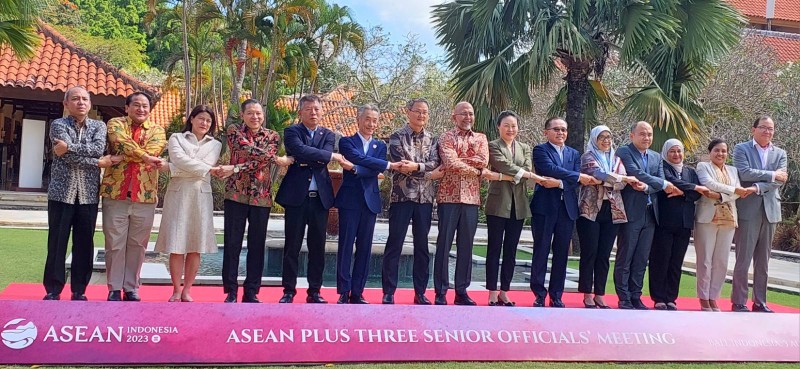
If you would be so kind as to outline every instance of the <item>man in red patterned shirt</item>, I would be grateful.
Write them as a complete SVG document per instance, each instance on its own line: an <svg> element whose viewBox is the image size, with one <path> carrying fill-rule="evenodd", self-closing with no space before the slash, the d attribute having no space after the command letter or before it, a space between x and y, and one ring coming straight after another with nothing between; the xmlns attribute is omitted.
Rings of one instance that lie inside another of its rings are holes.
<svg viewBox="0 0 800 369"><path fill-rule="evenodd" d="M457 256L455 275L456 296L454 301L455 305L473 305L477 304L466 294L471 281L472 257L473 242L478 222L478 209L481 203L480 194L481 177L490 177L492 173L486 169L488 162L488 142L485 135L472 130L475 115L472 105L467 102L460 102L455 107L451 117L455 124L455 128L442 134L439 141L439 154L444 175L440 182L436 199L438 204L438 234L434 264L435 305L447 305L446 294L449 287L449 254L454 238L456 238Z"/></svg>

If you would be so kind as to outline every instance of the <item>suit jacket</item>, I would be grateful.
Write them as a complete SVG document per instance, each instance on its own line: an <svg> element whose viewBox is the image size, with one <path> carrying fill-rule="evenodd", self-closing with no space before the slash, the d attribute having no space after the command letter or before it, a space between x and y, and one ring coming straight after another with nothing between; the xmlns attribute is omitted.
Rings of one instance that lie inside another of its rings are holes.
<svg viewBox="0 0 800 369"><path fill-rule="evenodd" d="M360 209L362 204L366 203L370 211L374 214L379 214L381 210L381 199L377 176L386 170L388 163L386 159L387 148L384 142L374 138L369 142L368 151L364 154L362 141L358 134L341 138L339 142L339 151L346 159L355 165L352 171L344 171L342 184L336 196L335 206L340 209Z"/></svg>
<svg viewBox="0 0 800 369"><path fill-rule="evenodd" d="M514 218L520 220L531 216L530 208L523 205L528 203L526 187L527 179L522 177L518 183L507 181L489 181L487 198L485 204L485 214L505 218L511 218L511 212L512 199L515 206ZM514 177L521 171L532 171L531 147L521 142L515 141L516 148L513 157L510 149L502 139L497 139L488 143L489 155L489 164L492 171Z"/></svg>
<svg viewBox="0 0 800 369"><path fill-rule="evenodd" d="M654 196L654 194L664 189L664 181L665 177L661 155L654 151L648 149L646 153L648 160L648 165L645 169L640 151L631 143L616 150L615 155L620 158L628 175L632 175L649 186L645 191L638 191L629 186L625 187L621 193L629 222L638 219L644 219L648 196L649 194L653 205L655 218L657 223L659 222L659 211L658 196Z"/></svg>
<svg viewBox="0 0 800 369"><path fill-rule="evenodd" d="M714 200L703 196L697 203L696 218L697 223L711 223L716 212L716 204L721 203L730 203L734 218L737 218L737 200L739 196L734 193L735 188L741 186L739 177L736 168L727 164L726 169L730 178L730 185L723 184L717 175L712 163L706 162L700 162L697 166L697 175L700 183L713 191L721 194L722 200Z"/></svg>
<svg viewBox="0 0 800 369"><path fill-rule="evenodd" d="M753 220L763 215L759 211L762 202L764 207L767 219L771 223L777 223L782 221L779 190L783 183L772 181L774 171L783 168L787 168L787 156L784 150L774 146L768 151L767 163L766 167L762 167L760 156L752 140L736 145L733 151L733 162L738 172L742 187L749 187L755 184L759 188L759 193L737 200L737 206L741 220Z"/></svg>
<svg viewBox="0 0 800 369"><path fill-rule="evenodd" d="M695 203L702 195L694 190L695 186L700 184L696 171L692 168L686 165L683 166L680 177L672 166L665 162L663 166L666 179L684 192L684 196L678 196L670 197L663 191L658 193L660 227L676 229L693 229L695 218Z"/></svg>
<svg viewBox="0 0 800 369"><path fill-rule="evenodd" d="M293 157L295 161L288 169L276 196L276 202L283 206L301 206L307 195L312 176L315 180L318 188L318 194L323 206L327 209L333 206L334 202L333 188L327 167L334 149L335 134L322 126L318 126L313 141L303 123L288 126L284 131L284 144L287 154Z"/></svg>
<svg viewBox="0 0 800 369"><path fill-rule="evenodd" d="M580 155L578 151L568 146L564 146L563 157L563 162L556 150L548 141L533 148L533 161L536 174L562 180L563 189L555 188L546 188L537 184L531 202L530 207L533 214L542 215L549 215L558 214L559 208L563 203L571 220L576 220L579 215L577 195L576 190L579 184L580 172Z"/></svg>

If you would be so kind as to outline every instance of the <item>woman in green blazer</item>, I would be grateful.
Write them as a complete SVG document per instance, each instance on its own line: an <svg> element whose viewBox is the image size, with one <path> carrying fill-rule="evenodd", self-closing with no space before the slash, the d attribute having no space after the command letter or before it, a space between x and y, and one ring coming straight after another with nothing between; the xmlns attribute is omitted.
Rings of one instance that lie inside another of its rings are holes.
<svg viewBox="0 0 800 369"><path fill-rule="evenodd" d="M516 140L519 128L519 116L511 111L503 111L496 120L500 138L488 143L490 171L498 173L497 180L489 182L488 193L485 205L485 212L487 216L488 242L486 264L486 287L490 291L489 306L513 306L507 295L514 272L516 251L525 219L531 216L526 189L527 180L530 179L546 187L558 187L558 180L539 176L532 172L532 154L530 146ZM500 292L496 291L501 251L503 258L502 268L500 272Z"/></svg>

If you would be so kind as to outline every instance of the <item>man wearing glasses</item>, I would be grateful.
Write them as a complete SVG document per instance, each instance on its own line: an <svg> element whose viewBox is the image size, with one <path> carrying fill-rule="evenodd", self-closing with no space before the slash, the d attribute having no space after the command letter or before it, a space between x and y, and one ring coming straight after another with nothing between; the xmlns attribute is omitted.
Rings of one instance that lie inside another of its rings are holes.
<svg viewBox="0 0 800 369"><path fill-rule="evenodd" d="M436 192L433 181L443 177L443 172L439 169L439 159L437 139L425 128L429 118L429 104L425 98L416 98L409 101L406 106L408 124L392 133L389 140L389 155L391 162L404 162L400 170L392 172L392 188L390 197L389 220L389 233L385 249L382 268L383 304L394 304L394 294L397 287L399 260L409 225L413 221L412 231L413 237L413 283L415 292L414 303L422 305L432 304L425 295L430 273L429 268L430 254L428 246L428 234L431 226L433 202Z"/></svg>
<svg viewBox="0 0 800 369"><path fill-rule="evenodd" d="M434 263L434 286L436 294L434 304L439 305L447 305L446 294L449 287L449 252L455 238L457 251L457 257L455 273L455 285L456 293L454 305L477 305L466 293L471 281L473 243L478 221L478 208L481 204L480 193L481 178L495 178L499 175L486 169L488 162L488 142L485 135L471 130L475 117L472 105L467 102L459 102L455 107L451 118L455 125L453 129L442 134L439 143L439 154L444 175L440 183L436 199L438 204L438 235Z"/></svg>
<svg viewBox="0 0 800 369"><path fill-rule="evenodd" d="M780 187L788 181L786 152L772 144L775 127L773 120L767 116L761 116L755 120L751 129L753 140L736 145L733 151L733 160L743 187L756 186L758 190L755 196L737 199L738 219L738 227L734 236L736 261L733 276L733 285L731 298L733 311L740 312L748 311L746 304L748 296L748 271L752 260L754 266L753 273L752 312L772 312L766 305L766 295L769 263L772 243L777 223L782 220L779 193Z"/></svg>
<svg viewBox="0 0 800 369"><path fill-rule="evenodd" d="M599 181L588 175L580 172L580 152L565 145L568 134L566 121L558 117L552 117L545 122L544 134L548 141L533 148L533 162L536 174L560 180L559 187L547 188L537 183L530 205L532 216L532 229L534 240L534 250L532 260L530 286L535 295L534 307L544 307L545 296L550 295L549 307L564 308L565 306L561 299L564 288L569 246L574 225L579 213L576 189L579 184L586 185L599 184ZM548 259L551 249L553 253L549 284L547 289L544 285Z"/></svg>

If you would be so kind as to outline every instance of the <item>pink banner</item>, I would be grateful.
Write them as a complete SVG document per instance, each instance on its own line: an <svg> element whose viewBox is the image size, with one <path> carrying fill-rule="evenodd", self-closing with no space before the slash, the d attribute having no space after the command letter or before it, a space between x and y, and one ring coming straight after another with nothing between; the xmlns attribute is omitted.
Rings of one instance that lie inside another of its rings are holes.
<svg viewBox="0 0 800 369"><path fill-rule="evenodd" d="M2 338L0 346L0 364L199 364L371 362L386 361L522 361L800 361L800 314L719 313L601 310L575 309L383 305L241 304L204 303L125 303L52 301L0 301L0 319Z"/></svg>

